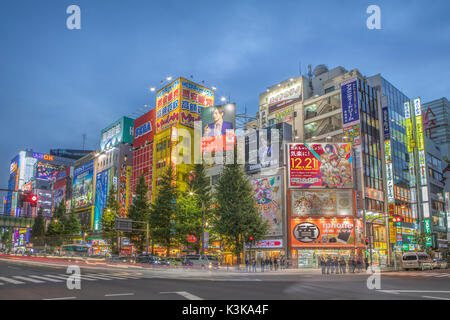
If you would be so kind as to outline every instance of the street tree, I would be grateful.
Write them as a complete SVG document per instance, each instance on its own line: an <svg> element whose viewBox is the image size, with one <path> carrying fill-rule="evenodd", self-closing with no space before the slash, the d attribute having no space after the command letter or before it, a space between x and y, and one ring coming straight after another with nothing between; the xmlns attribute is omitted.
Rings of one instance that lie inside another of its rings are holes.
<svg viewBox="0 0 450 320"><path fill-rule="evenodd" d="M198 254L200 250L200 243L202 228L202 210L195 195L191 195L188 193L184 193L178 197L175 212L175 226L176 238L179 244L190 251L194 251Z"/></svg>
<svg viewBox="0 0 450 320"><path fill-rule="evenodd" d="M33 239L33 244L35 247L44 245L44 239L46 231L46 221L43 215L43 209L41 206L38 211L37 217L35 218L33 226L31 231L31 235Z"/></svg>
<svg viewBox="0 0 450 320"><path fill-rule="evenodd" d="M157 195L155 200L151 207L150 217L149 221L150 221L152 240L152 254L154 250L153 246L155 242L159 244L167 249L166 255L169 256L171 240L175 235L174 220L175 209L177 197L177 192L174 183L174 176L172 167L168 167L162 176L160 182L157 192Z"/></svg>
<svg viewBox="0 0 450 320"><path fill-rule="evenodd" d="M3 249L8 250L6 251L11 251L12 249L13 242L12 237L13 235L12 230L11 228L7 228L3 233L1 236L0 241L2 244Z"/></svg>
<svg viewBox="0 0 450 320"><path fill-rule="evenodd" d="M78 218L77 214L72 210L69 214L64 220L63 230L63 234L69 238L80 235L81 230L81 226L80 221Z"/></svg>
<svg viewBox="0 0 450 320"><path fill-rule="evenodd" d="M139 178L138 182L136 186L135 194L136 194L133 200L128 213L128 218L132 220L137 221L147 222L149 218L150 208L148 197L148 186L146 182L143 173ZM145 247L146 242L146 231L133 231L131 234L132 240L137 249L138 253L142 253L145 248L145 253L149 249ZM145 230L145 226L141 223L133 223L133 229Z"/></svg>
<svg viewBox="0 0 450 320"><path fill-rule="evenodd" d="M118 218L120 214L120 205L117 199L117 193L113 187L109 192L106 205L103 211L102 217L100 222L101 226L101 230L102 236L106 239L108 239L112 254L118 254L117 237L117 233L115 225L116 223L116 218Z"/></svg>
<svg viewBox="0 0 450 320"><path fill-rule="evenodd" d="M214 196L216 202L214 228L222 236L225 243L232 252L236 255L238 264L240 264L240 254L242 253L244 244L249 237L253 237L254 242L260 240L266 235L268 228L267 222L263 220L257 209L251 185L245 175L241 165L236 164L236 160L234 164L229 164L224 166L224 171L220 176L214 192Z"/></svg>

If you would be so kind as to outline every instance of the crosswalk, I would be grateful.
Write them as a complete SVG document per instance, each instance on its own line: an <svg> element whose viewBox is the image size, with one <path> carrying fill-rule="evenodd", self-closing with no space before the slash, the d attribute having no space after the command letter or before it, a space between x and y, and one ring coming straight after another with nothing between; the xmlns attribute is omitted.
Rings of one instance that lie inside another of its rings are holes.
<svg viewBox="0 0 450 320"><path fill-rule="evenodd" d="M34 274L27 275L5 276L0 276L0 287L6 285L20 285L33 284L56 283L63 283L67 282L68 277L73 276L70 274L44 274L40 275ZM82 282L84 280L89 282L98 281L125 280L133 280L140 279L144 277L141 273L95 273L81 274L80 279Z"/></svg>
<svg viewBox="0 0 450 320"><path fill-rule="evenodd" d="M439 272L441 273L433 272L419 272L421 271L413 272L410 271L406 272L390 272L385 274L385 275L398 276L418 277L435 278L450 278L450 273L445 273Z"/></svg>

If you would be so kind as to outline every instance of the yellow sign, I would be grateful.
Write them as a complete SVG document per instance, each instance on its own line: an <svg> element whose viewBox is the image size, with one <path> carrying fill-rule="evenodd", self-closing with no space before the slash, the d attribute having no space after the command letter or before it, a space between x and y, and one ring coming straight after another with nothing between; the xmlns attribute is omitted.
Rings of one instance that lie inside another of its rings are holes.
<svg viewBox="0 0 450 320"><path fill-rule="evenodd" d="M420 151L424 150L424 142L423 129L422 120L422 116L417 116L416 119L416 128L417 146L418 150Z"/></svg>

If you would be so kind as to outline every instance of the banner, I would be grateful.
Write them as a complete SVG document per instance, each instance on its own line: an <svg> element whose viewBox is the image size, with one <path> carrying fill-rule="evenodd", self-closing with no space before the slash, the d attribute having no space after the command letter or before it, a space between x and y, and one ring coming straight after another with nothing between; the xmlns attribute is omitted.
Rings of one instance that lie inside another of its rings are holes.
<svg viewBox="0 0 450 320"><path fill-rule="evenodd" d="M326 144L320 143L313 144L302 143L298 144L288 144L289 165L288 167L289 187L306 189L313 188L353 188L352 160L351 143Z"/></svg>
<svg viewBox="0 0 450 320"><path fill-rule="evenodd" d="M358 94L358 90L357 79L352 79L352 80L345 82L341 86L341 96L342 106L343 120L344 128L348 124L359 120Z"/></svg>
<svg viewBox="0 0 450 320"><path fill-rule="evenodd" d="M357 229L360 234L361 225L355 225L353 219L344 218L324 219L314 218L316 219L292 219L291 224L291 242L293 247L298 246L313 246L317 247L324 246L353 246L360 243L355 238L355 229Z"/></svg>
<svg viewBox="0 0 450 320"><path fill-rule="evenodd" d="M211 152L229 150L233 150L235 143L235 104L225 104L206 108L202 108L201 113L202 129L201 148L201 152Z"/></svg>
<svg viewBox="0 0 450 320"><path fill-rule="evenodd" d="M72 208L76 209L87 206L92 204L93 198L93 179L94 163L95 162L91 161L83 165L74 169L73 189L72 198Z"/></svg>
<svg viewBox="0 0 450 320"><path fill-rule="evenodd" d="M254 192L254 197L263 220L267 221L269 226L268 235L278 236L283 234L282 225L282 216L283 212L282 205L282 195L281 176L276 176L272 177L268 177L251 180Z"/></svg>
<svg viewBox="0 0 450 320"><path fill-rule="evenodd" d="M310 191L295 191L292 192L292 210L291 216L353 216L352 194L352 190L342 190Z"/></svg>

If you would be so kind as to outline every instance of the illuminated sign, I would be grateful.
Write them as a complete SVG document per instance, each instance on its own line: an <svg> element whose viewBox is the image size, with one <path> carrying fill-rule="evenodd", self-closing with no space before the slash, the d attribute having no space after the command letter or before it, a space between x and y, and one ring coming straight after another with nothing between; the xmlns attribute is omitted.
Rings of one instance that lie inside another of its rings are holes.
<svg viewBox="0 0 450 320"><path fill-rule="evenodd" d="M37 159L45 160L50 161L54 161L54 157L52 155L48 155L39 153L33 153L33 157Z"/></svg>
<svg viewBox="0 0 450 320"><path fill-rule="evenodd" d="M356 78L345 82L341 85L341 98L342 104L343 122L344 126L348 124L359 120L358 94L358 89L357 80Z"/></svg>
<svg viewBox="0 0 450 320"><path fill-rule="evenodd" d="M18 164L17 162L14 162L10 164L10 174L12 174L17 170Z"/></svg>
<svg viewBox="0 0 450 320"><path fill-rule="evenodd" d="M289 188L300 188L304 189L313 188L353 188L352 162L351 144L347 143L325 144L315 143L317 144L298 143L300 144L288 144L288 150L289 164L288 168Z"/></svg>
<svg viewBox="0 0 450 320"><path fill-rule="evenodd" d="M292 192L292 199L291 203L292 205L291 216L347 216L353 216L352 191L350 190L343 190L299 191L296 190Z"/></svg>
<svg viewBox="0 0 450 320"><path fill-rule="evenodd" d="M106 128L102 130L101 134L100 151L102 152L109 149L114 147L121 143L126 143L133 144L133 119L127 117L123 117Z"/></svg>
<svg viewBox="0 0 450 320"><path fill-rule="evenodd" d="M293 84L288 87L278 91L278 90L268 96L269 109L270 108L275 106L277 107L281 105L284 105L289 101L300 99L301 99L302 96L301 91L301 82L298 82ZM269 110L269 112L271 111L273 110Z"/></svg>
<svg viewBox="0 0 450 320"><path fill-rule="evenodd" d="M135 138L137 138L143 136L143 135L152 131L152 126L151 121L148 121L148 122L135 129Z"/></svg>
<svg viewBox="0 0 450 320"><path fill-rule="evenodd" d="M419 156L420 174L420 179L422 187L427 185L427 176L426 167L425 152L424 150L420 150L419 152Z"/></svg>
<svg viewBox="0 0 450 320"><path fill-rule="evenodd" d="M431 234L431 223L430 219L424 219L424 232L427 234Z"/></svg>
<svg viewBox="0 0 450 320"><path fill-rule="evenodd" d="M393 167L392 163L387 163L386 166L386 170L387 190L387 195L388 203L393 203L395 202L394 191L393 169Z"/></svg>

